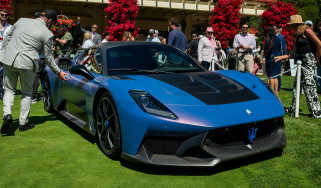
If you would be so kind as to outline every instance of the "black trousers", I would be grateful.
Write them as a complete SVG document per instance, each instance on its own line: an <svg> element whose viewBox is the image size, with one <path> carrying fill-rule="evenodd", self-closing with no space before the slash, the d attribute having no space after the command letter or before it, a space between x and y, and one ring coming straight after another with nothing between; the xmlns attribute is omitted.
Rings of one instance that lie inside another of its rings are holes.
<svg viewBox="0 0 321 188"><path fill-rule="evenodd" d="M38 91L40 78L39 73L35 76L35 79L33 84L32 99L34 99L38 97Z"/></svg>
<svg viewBox="0 0 321 188"><path fill-rule="evenodd" d="M39 71L36 75L33 85L32 99L34 99L38 97L38 94L39 82L41 82L41 77L42 77L45 66L43 62L42 61L39 65Z"/></svg>

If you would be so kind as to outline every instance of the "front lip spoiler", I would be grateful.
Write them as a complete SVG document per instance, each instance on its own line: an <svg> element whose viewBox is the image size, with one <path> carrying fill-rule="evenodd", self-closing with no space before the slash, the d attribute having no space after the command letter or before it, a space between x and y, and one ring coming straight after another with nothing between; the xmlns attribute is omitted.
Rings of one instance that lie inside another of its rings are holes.
<svg viewBox="0 0 321 188"><path fill-rule="evenodd" d="M191 167L213 167L223 162L225 162L244 158L256 155L275 150L283 149L286 145L286 138L284 132L284 128L278 130L276 134L267 138L262 139L255 142L251 145L231 146L226 146L226 147L211 145L207 146L205 145L201 147L201 148L213 157L206 158L188 157L183 157L175 155L155 154L149 154L147 150L142 146L140 150L136 155L126 154L128 153L122 153L122 158L129 161L148 165L163 166Z"/></svg>

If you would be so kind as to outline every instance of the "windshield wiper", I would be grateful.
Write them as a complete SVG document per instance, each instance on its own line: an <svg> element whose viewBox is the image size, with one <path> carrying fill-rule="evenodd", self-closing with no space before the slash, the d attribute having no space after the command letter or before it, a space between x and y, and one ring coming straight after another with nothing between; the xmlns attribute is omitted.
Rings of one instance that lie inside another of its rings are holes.
<svg viewBox="0 0 321 188"><path fill-rule="evenodd" d="M160 74L168 74L173 72L164 71L156 69L149 70L147 69L128 68L121 68L119 69L112 69L108 70L109 72L122 71L134 72L141 73L145 73Z"/></svg>

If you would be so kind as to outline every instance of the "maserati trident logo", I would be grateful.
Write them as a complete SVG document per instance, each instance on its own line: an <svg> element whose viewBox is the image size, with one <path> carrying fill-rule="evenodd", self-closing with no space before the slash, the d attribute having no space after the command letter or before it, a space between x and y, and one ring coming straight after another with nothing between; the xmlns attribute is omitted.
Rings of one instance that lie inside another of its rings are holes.
<svg viewBox="0 0 321 188"><path fill-rule="evenodd" d="M250 144L253 144L254 139L256 138L257 128L251 127L253 128L249 128L248 133L248 139Z"/></svg>
<svg viewBox="0 0 321 188"><path fill-rule="evenodd" d="M253 114L252 113L252 111L248 109L246 109L246 113L249 115Z"/></svg>

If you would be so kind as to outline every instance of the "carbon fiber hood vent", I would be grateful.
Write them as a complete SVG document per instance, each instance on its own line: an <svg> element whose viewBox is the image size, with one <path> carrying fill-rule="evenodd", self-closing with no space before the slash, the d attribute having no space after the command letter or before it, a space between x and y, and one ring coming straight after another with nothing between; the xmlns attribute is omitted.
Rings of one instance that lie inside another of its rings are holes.
<svg viewBox="0 0 321 188"><path fill-rule="evenodd" d="M168 74L158 74L148 75L148 76L161 81L165 82L174 86L184 91L197 98L203 102L208 105L213 105L226 104L240 102L259 99L257 98L259 97L247 88L239 83L225 76L218 73L208 72L203 72L201 73L190 73Z"/></svg>

